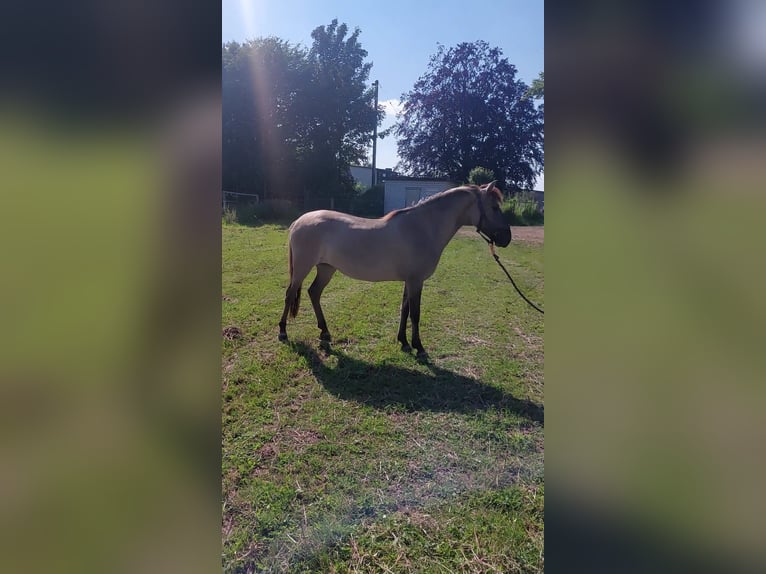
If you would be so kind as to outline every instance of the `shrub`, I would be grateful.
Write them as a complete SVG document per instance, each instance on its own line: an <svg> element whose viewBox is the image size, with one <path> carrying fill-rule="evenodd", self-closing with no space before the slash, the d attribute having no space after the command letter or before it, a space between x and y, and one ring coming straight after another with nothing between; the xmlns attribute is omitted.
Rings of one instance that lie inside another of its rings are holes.
<svg viewBox="0 0 766 574"><path fill-rule="evenodd" d="M495 180L495 176L493 171L487 168L478 166L469 171L468 182L469 184L480 185L486 184L491 182Z"/></svg>
<svg viewBox="0 0 766 574"><path fill-rule="evenodd" d="M505 200L501 208L502 212L511 225L539 225L544 224L544 214L538 208L537 203L533 194L529 192L519 192Z"/></svg>
<svg viewBox="0 0 766 574"><path fill-rule="evenodd" d="M254 211L255 218L264 221L287 221L291 222L299 216L302 212L294 203L288 200L278 199L273 199L259 202Z"/></svg>
<svg viewBox="0 0 766 574"><path fill-rule="evenodd" d="M287 200L274 199L260 202L243 202L235 204L233 208L229 208L223 212L223 221L227 223L238 223L244 225L260 225L267 222L287 223L291 222L300 215L301 211L291 202Z"/></svg>
<svg viewBox="0 0 766 574"><path fill-rule="evenodd" d="M229 224L233 224L237 222L237 215L236 210L228 206L223 212L222 217L223 222Z"/></svg>

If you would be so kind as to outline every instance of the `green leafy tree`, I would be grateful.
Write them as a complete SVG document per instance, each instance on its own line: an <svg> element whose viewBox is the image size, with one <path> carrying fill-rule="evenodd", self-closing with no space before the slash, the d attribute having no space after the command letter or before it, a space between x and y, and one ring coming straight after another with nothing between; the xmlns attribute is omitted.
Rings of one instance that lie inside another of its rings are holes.
<svg viewBox="0 0 766 574"><path fill-rule="evenodd" d="M354 191L354 183L349 170L349 165L360 162L366 157L374 126L382 121L384 113L373 108L373 89L367 85L372 64L364 61L368 55L359 42L360 31L357 27L350 35L347 24L339 24L335 18L330 25L316 27L312 33L313 44L308 55L308 64L311 75L311 99L306 102L310 128L303 149L304 156L309 158L310 170L315 179L310 186L319 194L352 196Z"/></svg>
<svg viewBox="0 0 766 574"><path fill-rule="evenodd" d="M305 50L275 37L255 39L243 44L233 42L223 45L222 96L222 153L223 185L226 190L260 194L264 197L285 197L285 191L299 184L295 167L299 160L296 145L306 131L307 118L298 113L302 100L307 98L308 72Z"/></svg>
<svg viewBox="0 0 766 574"><path fill-rule="evenodd" d="M495 176L493 171L483 167L477 166L470 171L468 178L468 184L481 185L489 183L495 180Z"/></svg>
<svg viewBox="0 0 766 574"><path fill-rule="evenodd" d="M544 130L543 113L526 94L530 88L516 77L516 68L502 57L502 52L482 40L472 43L462 43L452 48L439 47L436 54L431 57L426 73L418 79L412 90L402 95L403 113L395 128L398 151L401 161L397 168L413 175L448 177L456 181L466 181L472 168L480 164L494 172L497 179L517 188L531 188L544 166Z"/></svg>
<svg viewBox="0 0 766 574"><path fill-rule="evenodd" d="M315 197L350 198L355 193L349 165L363 159L369 146L375 123L383 121L383 110L374 110L372 89L367 86L371 64L366 62L367 52L360 46L358 29L349 35L347 26L334 20L329 26L320 26L312 32L313 44L309 50L274 37L260 38L243 43L231 42L223 45L223 71L222 75L223 185L225 190L258 193L264 198L286 198L300 203Z"/></svg>
<svg viewBox="0 0 766 574"><path fill-rule="evenodd" d="M533 81L531 86L528 90L526 96L535 99L544 99L544 72L540 72L539 76Z"/></svg>

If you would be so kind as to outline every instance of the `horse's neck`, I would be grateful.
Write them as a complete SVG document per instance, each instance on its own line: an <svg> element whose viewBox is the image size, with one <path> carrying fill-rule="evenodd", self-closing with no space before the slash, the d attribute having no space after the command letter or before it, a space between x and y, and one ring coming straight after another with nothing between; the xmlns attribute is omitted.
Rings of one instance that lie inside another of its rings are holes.
<svg viewBox="0 0 766 574"><path fill-rule="evenodd" d="M425 219L432 232L433 237L439 245L442 250L461 227L465 225L471 224L468 207L474 199L470 192L460 192L444 198L428 206L430 212Z"/></svg>

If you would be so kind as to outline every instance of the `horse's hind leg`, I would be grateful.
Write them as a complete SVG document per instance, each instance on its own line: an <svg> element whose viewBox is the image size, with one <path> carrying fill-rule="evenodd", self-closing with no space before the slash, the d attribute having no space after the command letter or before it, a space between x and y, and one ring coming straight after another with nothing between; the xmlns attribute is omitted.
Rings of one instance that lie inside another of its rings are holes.
<svg viewBox="0 0 766 574"><path fill-rule="evenodd" d="M407 340L406 331L407 319L410 311L408 293L407 288L405 283L403 293L400 314L400 324L397 339L401 344L401 351L410 352L411 348Z"/></svg>
<svg viewBox="0 0 766 574"><path fill-rule="evenodd" d="M295 305L297 297L299 303L301 284L295 285L291 283L286 290L285 299L285 304L283 313L279 323L279 335L278 337L280 341L287 341L288 339L286 331L286 326L289 310Z"/></svg>
<svg viewBox="0 0 766 574"><path fill-rule="evenodd" d="M324 289L331 279L336 270L334 267L326 264L319 264L317 267L317 274L308 291L317 320L317 326L321 331L320 336L321 340L330 341L331 338L320 303L320 298Z"/></svg>

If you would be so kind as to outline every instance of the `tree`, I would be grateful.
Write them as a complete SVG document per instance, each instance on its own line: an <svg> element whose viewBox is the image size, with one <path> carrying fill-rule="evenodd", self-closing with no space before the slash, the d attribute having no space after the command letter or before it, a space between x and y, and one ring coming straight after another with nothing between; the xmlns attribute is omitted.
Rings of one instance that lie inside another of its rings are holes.
<svg viewBox="0 0 766 574"><path fill-rule="evenodd" d="M264 198L283 198L301 202L312 197L340 199L354 195L354 183L348 167L365 157L375 124L382 122L383 111L374 109L372 88L366 87L371 65L365 62L367 54L358 41L360 33L358 29L349 35L347 26L334 20L329 26L320 26L312 32L313 44L309 50L274 37L260 38L243 43L231 42L223 45L223 72L222 77L223 189L259 194Z"/></svg>
<svg viewBox="0 0 766 574"><path fill-rule="evenodd" d="M540 73L537 79L533 80L531 87L527 91L526 97L530 97L534 99L544 99L544 72L540 72Z"/></svg>
<svg viewBox="0 0 766 574"><path fill-rule="evenodd" d="M354 191L354 181L350 174L349 166L365 159L376 122L380 124L385 114L373 107L373 89L367 85L372 64L364 62L368 54L359 43L359 28L348 36L348 26L333 19L330 25L316 27L312 33L313 44L308 55L308 63L311 75L311 99L307 103L308 116L312 119L303 150L311 157L310 161L315 178L310 187L321 195L352 195Z"/></svg>
<svg viewBox="0 0 766 574"><path fill-rule="evenodd" d="M516 78L516 68L502 57L502 52L483 41L472 43L462 43L450 49L440 46L430 60L427 72L417 80L412 90L402 95L403 113L394 130L401 163L396 167L412 175L449 178L455 181L465 181L474 166L481 165L493 171L497 179L518 188L530 188L544 167L543 137L544 133L543 114L526 95L528 86Z"/></svg>
<svg viewBox="0 0 766 574"><path fill-rule="evenodd" d="M223 45L222 96L222 151L223 185L226 190L260 194L265 198L285 195L284 190L289 190L300 184L295 167L299 161L296 143L306 131L306 119L297 110L308 95L308 71L305 50L277 38L270 37L253 40L242 44L231 42Z"/></svg>

